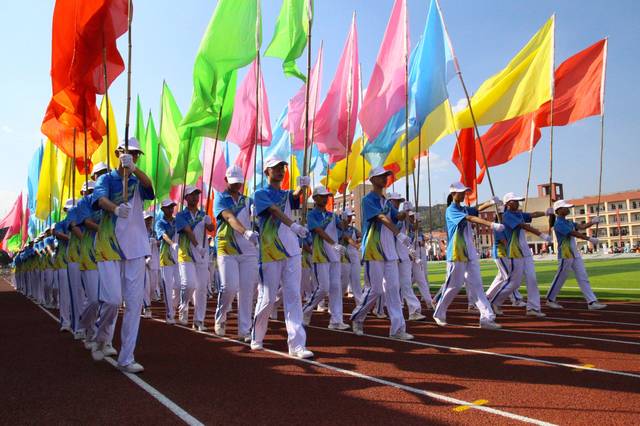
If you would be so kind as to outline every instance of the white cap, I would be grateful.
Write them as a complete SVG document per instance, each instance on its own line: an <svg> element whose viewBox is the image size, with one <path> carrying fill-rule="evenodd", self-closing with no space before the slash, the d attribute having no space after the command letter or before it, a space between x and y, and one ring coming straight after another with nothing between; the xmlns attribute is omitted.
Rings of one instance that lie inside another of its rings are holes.
<svg viewBox="0 0 640 426"><path fill-rule="evenodd" d="M226 178L228 183L231 184L240 183L244 183L244 178L242 168L236 165L233 165L226 169L225 176Z"/></svg>
<svg viewBox="0 0 640 426"><path fill-rule="evenodd" d="M188 185L185 187L184 194L185 196L189 195L197 191L201 192L200 189L193 185Z"/></svg>
<svg viewBox="0 0 640 426"><path fill-rule="evenodd" d="M168 207L174 205L172 206L178 205L172 199L168 198L165 198L161 203L161 207L163 208Z"/></svg>
<svg viewBox="0 0 640 426"><path fill-rule="evenodd" d="M269 157L269 158L265 160L263 169L266 170L266 169L274 167L282 163L287 164L289 164L284 160L278 157Z"/></svg>
<svg viewBox="0 0 640 426"><path fill-rule="evenodd" d="M354 212L348 207L345 208L343 213L344 213L348 216L353 216L354 214Z"/></svg>
<svg viewBox="0 0 640 426"><path fill-rule="evenodd" d="M144 211L144 215L143 213L144 220L154 217L153 216L149 211Z"/></svg>
<svg viewBox="0 0 640 426"><path fill-rule="evenodd" d="M449 192L452 193L465 192L471 189L460 182L453 182L449 187Z"/></svg>
<svg viewBox="0 0 640 426"><path fill-rule="evenodd" d="M388 200L404 200L405 198L400 194L395 192L392 192L385 195Z"/></svg>
<svg viewBox="0 0 640 426"><path fill-rule="evenodd" d="M145 153L141 150L139 141L134 137L130 137L128 140L128 150L131 151L137 151L143 154ZM124 140L119 143L117 149L125 150L125 144Z"/></svg>
<svg viewBox="0 0 640 426"><path fill-rule="evenodd" d="M333 195L333 193L329 191L326 187L325 187L321 185L314 187L312 195L312 197L319 196L324 196Z"/></svg>
<svg viewBox="0 0 640 426"><path fill-rule="evenodd" d="M574 205L562 199L555 202L554 201L553 207L554 211L558 209L563 207L570 208L574 207Z"/></svg>
<svg viewBox="0 0 640 426"><path fill-rule="evenodd" d="M92 171L91 170L91 175L94 175L99 172L104 170L108 170L108 167L106 163L102 162L98 162L98 163L94 165Z"/></svg>
<svg viewBox="0 0 640 426"><path fill-rule="evenodd" d="M525 199L524 197L516 195L515 193L511 192L507 193L506 193L503 198L503 203L505 204L509 202L510 201L524 201Z"/></svg>
<svg viewBox="0 0 640 426"><path fill-rule="evenodd" d="M385 175L389 174L393 174L393 172L389 170L388 170L381 166L377 166L377 167L372 168L369 173L368 179L370 179L373 177Z"/></svg>
<svg viewBox="0 0 640 426"><path fill-rule="evenodd" d="M66 210L71 208L74 207L74 200L72 198L68 198L65 203L63 208Z"/></svg>
<svg viewBox="0 0 640 426"><path fill-rule="evenodd" d="M84 183L82 187L82 192L86 192L88 190L93 190L95 187L95 182L92 181L88 181Z"/></svg>

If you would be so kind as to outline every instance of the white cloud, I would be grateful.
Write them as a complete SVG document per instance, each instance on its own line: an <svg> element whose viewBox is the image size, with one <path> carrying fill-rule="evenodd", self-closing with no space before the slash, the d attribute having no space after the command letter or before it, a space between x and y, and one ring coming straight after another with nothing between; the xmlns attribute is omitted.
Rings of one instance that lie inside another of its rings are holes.
<svg viewBox="0 0 640 426"><path fill-rule="evenodd" d="M436 173L440 173L445 171L451 167L451 162L443 158L431 150L429 154L431 158L428 160L426 156L420 157L420 173L421 177L427 177L427 161L431 164L429 164L432 174ZM418 165L416 163L416 168Z"/></svg>
<svg viewBox="0 0 640 426"><path fill-rule="evenodd" d="M467 107L468 103L466 98L462 98L458 100L452 107L453 112L455 113Z"/></svg>
<svg viewBox="0 0 640 426"><path fill-rule="evenodd" d="M3 132L9 134L13 133L13 129L8 126L9 125L3 124L0 128L2 131Z"/></svg>

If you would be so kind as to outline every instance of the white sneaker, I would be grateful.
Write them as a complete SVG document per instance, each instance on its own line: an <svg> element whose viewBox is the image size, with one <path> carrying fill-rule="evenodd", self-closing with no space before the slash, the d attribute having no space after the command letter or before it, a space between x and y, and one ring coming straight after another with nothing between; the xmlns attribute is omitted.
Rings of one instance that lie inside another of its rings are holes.
<svg viewBox="0 0 640 426"><path fill-rule="evenodd" d="M517 307L526 307L526 302L523 300L516 300L512 302L512 306Z"/></svg>
<svg viewBox="0 0 640 426"><path fill-rule="evenodd" d="M250 347L252 351L256 351L263 350L263 345L264 344L253 341L252 341L250 345Z"/></svg>
<svg viewBox="0 0 640 426"><path fill-rule="evenodd" d="M60 329L60 332L66 332L64 331L71 332L73 331L71 329L70 326L66 325L62 325Z"/></svg>
<svg viewBox="0 0 640 426"><path fill-rule="evenodd" d="M104 354L104 356L114 356L118 354L117 350L113 347L111 343L107 344L105 344L102 349L102 351Z"/></svg>
<svg viewBox="0 0 640 426"><path fill-rule="evenodd" d="M130 364L125 366L120 366L119 364L118 368L123 371L129 373L136 374L144 371L144 367L140 364L136 362L134 362Z"/></svg>
<svg viewBox="0 0 640 426"><path fill-rule="evenodd" d="M144 309L143 317L147 319L153 318L152 317L152 312L150 308L145 308L147 309Z"/></svg>
<svg viewBox="0 0 640 426"><path fill-rule="evenodd" d="M224 337L226 333L226 323L224 322L216 322L214 326L214 334L216 334L218 336Z"/></svg>
<svg viewBox="0 0 640 426"><path fill-rule="evenodd" d="M105 356L105 355L102 349L103 345L96 343L94 347L92 348L91 355L92 359L97 362L103 360Z"/></svg>
<svg viewBox="0 0 640 426"><path fill-rule="evenodd" d="M343 323L339 323L333 324L335 323L331 323L328 325L328 329L335 330L347 330L351 327L349 325L342 322Z"/></svg>
<svg viewBox="0 0 640 426"><path fill-rule="evenodd" d="M312 351L302 348L295 351L289 351L289 355L297 358L304 359L312 358L314 357L314 353Z"/></svg>
<svg viewBox="0 0 640 426"><path fill-rule="evenodd" d="M203 322L199 321L194 321L192 328L198 331L203 332L207 331L207 327L205 326Z"/></svg>
<svg viewBox="0 0 640 426"><path fill-rule="evenodd" d="M502 326L494 321L488 320L484 320L486 321L480 321L479 327L483 329L496 330L500 329L503 327Z"/></svg>
<svg viewBox="0 0 640 426"><path fill-rule="evenodd" d="M80 340L85 338L86 336L85 330L79 330L74 333L73 332L74 340Z"/></svg>
<svg viewBox="0 0 640 426"><path fill-rule="evenodd" d="M503 315L503 311L502 310L498 305L492 304L491 306L493 311L495 315Z"/></svg>
<svg viewBox="0 0 640 426"><path fill-rule="evenodd" d="M541 310L527 309L526 314L526 316L532 316L540 318L546 317L546 314L540 311Z"/></svg>
<svg viewBox="0 0 640 426"><path fill-rule="evenodd" d="M251 339L251 334L247 334L243 336L239 336L239 339L245 342L246 343L250 343L252 338Z"/></svg>
<svg viewBox="0 0 640 426"><path fill-rule="evenodd" d="M606 304L600 303L596 301L588 304L588 309L591 310L598 310L606 308L607 306Z"/></svg>
<svg viewBox="0 0 640 426"><path fill-rule="evenodd" d="M316 308L316 311L319 312L327 312L328 310L328 308L322 304L318 304Z"/></svg>
<svg viewBox="0 0 640 426"><path fill-rule="evenodd" d="M408 318L408 320L413 321L418 321L423 320L427 317L426 316L418 312L413 312L415 313L410 314Z"/></svg>
<svg viewBox="0 0 640 426"><path fill-rule="evenodd" d="M303 312L303 325L306 326L304 327L309 326L311 319L312 314L312 310L308 310L310 311Z"/></svg>
<svg viewBox="0 0 640 426"><path fill-rule="evenodd" d="M547 300L546 302L546 306L553 309L563 309L564 307L556 302L551 300Z"/></svg>
<svg viewBox="0 0 640 426"><path fill-rule="evenodd" d="M184 326L188 325L188 320L184 319L179 319L178 318L177 323Z"/></svg>
<svg viewBox="0 0 640 426"><path fill-rule="evenodd" d="M445 327L449 324L444 320L442 320L434 316L433 318L437 325L443 327Z"/></svg>
<svg viewBox="0 0 640 426"><path fill-rule="evenodd" d="M390 334L390 336L389 337L393 339L404 340L410 340L414 339L414 336L406 332L402 331L394 334Z"/></svg>
<svg viewBox="0 0 640 426"><path fill-rule="evenodd" d="M387 316L384 312L382 313L376 313L375 316L380 319L386 319L387 317Z"/></svg>
<svg viewBox="0 0 640 426"><path fill-rule="evenodd" d="M352 330L354 334L358 336L362 336L364 333L363 327L363 323L361 322L353 321L352 324Z"/></svg>
<svg viewBox="0 0 640 426"><path fill-rule="evenodd" d="M166 323L170 325L174 325L176 324L176 320L173 318L167 318L166 321Z"/></svg>

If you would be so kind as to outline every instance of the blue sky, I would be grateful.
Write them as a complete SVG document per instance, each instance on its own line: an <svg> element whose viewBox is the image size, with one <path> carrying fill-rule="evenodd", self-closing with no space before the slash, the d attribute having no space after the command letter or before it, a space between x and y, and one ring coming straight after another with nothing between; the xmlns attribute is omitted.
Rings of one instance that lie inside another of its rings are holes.
<svg viewBox="0 0 640 426"><path fill-rule="evenodd" d="M636 105L640 93L640 2L632 0L601 1L559 0L442 0L441 4L448 29L468 87L472 92L487 78L501 69L551 15L556 12L556 64L605 36L609 37L606 95L606 133L604 191L611 192L640 187L638 170L640 122ZM19 2L0 2L0 35L3 59L0 69L0 144L3 154L0 170L0 215L5 212L19 191L26 186L26 169L32 153L42 138L39 128L51 93L49 76L53 1L23 0ZM215 7L216 1L192 0L136 0L133 27L133 94L140 94L143 108L157 117L162 80L169 84L182 111L186 111L192 94L192 66L199 42ZM349 28L352 12L356 11L364 86L368 81L393 2L389 0L316 0L312 51L314 60L320 41L324 42L323 96L330 83ZM554 131L554 178L565 184L565 196L571 197L597 193L600 117L594 117ZM263 67L273 121L300 86L299 80L284 77L279 60L265 57ZM449 136L437 143L432 150L432 182L434 203L443 201L449 183L459 177L450 160L454 140ZM498 195L508 191L525 192L528 156L522 155L508 164L490 169ZM532 184L549 181L549 129L544 129L542 139L534 151ZM429 0L408 0L412 46L417 42L423 28ZM123 73L110 89L120 135L123 136L126 90L126 77ZM264 50L272 35L281 0L262 0ZM448 86L453 104L463 96L456 79ZM490 196L486 182L480 189L481 199ZM119 45L124 57L127 36L120 38ZM426 182L421 187L421 204L426 201ZM299 62L301 69L306 67L306 53Z"/></svg>

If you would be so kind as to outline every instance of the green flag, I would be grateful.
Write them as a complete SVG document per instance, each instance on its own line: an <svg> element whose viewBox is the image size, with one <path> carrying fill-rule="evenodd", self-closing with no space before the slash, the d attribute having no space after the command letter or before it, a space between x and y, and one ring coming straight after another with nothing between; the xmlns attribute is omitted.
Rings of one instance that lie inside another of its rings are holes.
<svg viewBox="0 0 640 426"><path fill-rule="evenodd" d="M219 121L219 139L224 139L230 126L235 90L236 70L252 62L261 43L261 19L258 8L258 0L219 0L200 45L195 61L193 75L194 89L190 108L180 124L186 139L201 136L215 137ZM222 114L218 121L221 108Z"/></svg>
<svg viewBox="0 0 640 426"><path fill-rule="evenodd" d="M307 42L307 38L309 31L309 19L312 12L311 0L283 0L282 6L277 21L273 38L265 52L265 56L281 58L283 61L283 68L285 75L297 77L306 82L306 77L297 67L295 61L301 56L305 49Z"/></svg>
<svg viewBox="0 0 640 426"><path fill-rule="evenodd" d="M145 154L142 158L143 160L139 166L147 175L153 183L156 199L161 200L165 198L169 195L171 183L171 173L166 152L159 142L153 118L151 113L149 113L143 149Z"/></svg>
<svg viewBox="0 0 640 426"><path fill-rule="evenodd" d="M23 234L19 233L14 235L7 239L6 246L6 251L13 252L13 253L17 252L21 249L22 243L22 235Z"/></svg>
<svg viewBox="0 0 640 426"><path fill-rule="evenodd" d="M200 150L201 152L203 137L193 137L189 143L189 139L183 143L177 159L176 166L173 170L171 181L171 184L176 185L182 185L185 181L185 167L186 169L186 185L195 185L202 174L203 170L200 158ZM185 160L187 157L188 152L188 165Z"/></svg>
<svg viewBox="0 0 640 426"><path fill-rule="evenodd" d="M182 133L179 128L179 125L182 120L182 115L178 107L174 97L166 82L163 84L161 104L161 112L160 125L159 142L165 149L170 162L171 169L175 169L182 143Z"/></svg>
<svg viewBox="0 0 640 426"><path fill-rule="evenodd" d="M145 139L145 127L143 113L139 95L137 97L136 126L134 136L142 146Z"/></svg>

